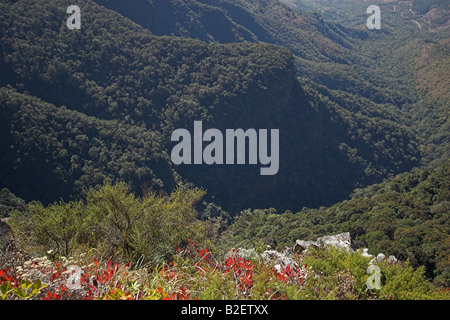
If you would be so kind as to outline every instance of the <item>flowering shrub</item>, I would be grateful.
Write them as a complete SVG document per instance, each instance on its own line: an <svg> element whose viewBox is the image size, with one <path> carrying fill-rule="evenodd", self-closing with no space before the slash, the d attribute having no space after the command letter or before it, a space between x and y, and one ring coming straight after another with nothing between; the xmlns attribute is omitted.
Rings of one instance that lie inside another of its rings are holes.
<svg viewBox="0 0 450 320"><path fill-rule="evenodd" d="M449 299L448 289L436 290L428 286L426 281L421 275L419 270L412 270L408 264L391 266L387 264L381 266L383 270L383 287L380 291L366 289L362 285L368 276L365 272L364 259L356 253L350 254L331 250L319 252L312 251L303 257L297 256L294 264L279 265L273 266L258 258L247 259L240 256L238 250L233 250L224 258L217 260L208 249L200 248L189 240L182 246L178 246L178 252L173 261L158 268L147 268L142 266L131 268L129 263L98 261L92 252L75 257L51 259L44 256L30 259L22 259L20 265L12 264L6 267L4 263L0 270L0 299L5 300L29 299L38 300L91 300L95 299L114 300L143 300L150 299L185 300L206 299L210 300L225 299L233 300L244 299L253 300L310 299L395 299L401 298L440 299ZM420 291L416 293L412 285Z"/></svg>
<svg viewBox="0 0 450 320"><path fill-rule="evenodd" d="M165 299L227 299L231 300L246 299L285 299L283 291L287 286L295 287L300 291L306 278L305 268L293 268L288 265L284 268L279 269L266 265L262 261L245 259L239 256L239 252L233 249L230 254L221 261L216 261L211 252L206 249L198 248L194 243L189 242L183 249L178 248L179 254L176 259L165 268L161 269L159 275L163 280ZM177 286L182 282L185 286Z"/></svg>
<svg viewBox="0 0 450 320"><path fill-rule="evenodd" d="M20 298L23 299L40 299L47 300L78 299L87 300L107 297L114 294L115 290L121 290L121 285L118 279L119 269L118 263L109 262L104 268L99 266L95 258L92 264L81 267L76 266L77 261L63 257L60 261L54 262L50 261L47 257L40 257L24 262L23 266L19 266L12 272L5 268L0 271L0 288L3 300ZM129 265L126 265L122 268L125 272ZM124 291L124 297L129 293Z"/></svg>

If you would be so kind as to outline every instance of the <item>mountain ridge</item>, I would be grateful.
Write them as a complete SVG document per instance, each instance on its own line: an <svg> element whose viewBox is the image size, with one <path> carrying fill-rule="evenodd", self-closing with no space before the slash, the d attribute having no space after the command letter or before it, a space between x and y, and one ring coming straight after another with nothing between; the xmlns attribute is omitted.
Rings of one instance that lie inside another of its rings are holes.
<svg viewBox="0 0 450 320"><path fill-rule="evenodd" d="M378 181L383 177L410 169L419 163L420 155L414 131L406 127L400 117L391 106L371 103L367 100L335 91L320 89L320 85L296 78L295 58L288 49L271 44L249 42L221 44L170 36L155 36L116 12L105 9L90 1L83 2L83 28L79 31L66 30L64 23L65 11L60 1L51 1L43 8L30 1L20 0L11 5L3 4L2 15L5 19L1 22L6 31L2 39L2 70L7 70L2 83L15 89L4 89L3 107L8 105L7 96L15 91L26 96L18 96L19 101L36 97L53 105L51 109L64 107L101 121L115 121L124 125L125 130L142 132L129 150L102 140L111 134L93 129L87 117L76 128L66 119L58 118L54 133L46 129L46 116L30 114L32 118L4 124L9 130L3 139L13 139L3 143L5 150L11 145L22 152L21 161L37 152L48 167L67 188L66 196L76 196L82 189L105 179L126 179L139 192L145 184L157 190L170 191L176 183L193 183L208 190L209 197L233 213L245 208L274 206L283 209L330 204L343 199L355 188ZM276 177L260 179L258 171L245 166L173 167L168 158L159 154L170 154L170 134L176 128L191 128L194 120L202 120L206 129L212 127L222 130L233 128L280 129L280 172ZM25 187L19 165L15 170L3 172L3 179L14 192L27 200L34 198L20 189ZM151 173L158 169L144 166L146 157L153 159L162 158L162 179ZM67 175L54 155L64 155L64 163L74 162L79 169ZM48 21L49 29L28 29L30 21ZM65 147L68 137L74 146L86 140L98 146L89 148ZM14 154L5 153L3 166L13 168ZM39 200L52 202L60 197L55 190ZM34 134L23 136L15 127L42 133L40 138ZM144 139L146 130L154 137L154 147ZM98 164L106 165L108 174L103 173ZM26 14L31 7L34 11L32 17ZM64 137L61 143L51 142L60 137ZM6 107L7 112L16 113L14 108ZM94 178L85 180L88 173ZM71 114L66 109L61 114Z"/></svg>

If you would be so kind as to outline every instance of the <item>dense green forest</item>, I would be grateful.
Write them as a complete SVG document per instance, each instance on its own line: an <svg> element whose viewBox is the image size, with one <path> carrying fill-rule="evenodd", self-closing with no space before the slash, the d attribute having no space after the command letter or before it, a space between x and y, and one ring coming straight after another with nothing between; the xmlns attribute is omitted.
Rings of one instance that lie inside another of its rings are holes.
<svg viewBox="0 0 450 320"><path fill-rule="evenodd" d="M82 200L67 202L60 201L45 207L39 202L31 202L25 209L23 202L5 189L1 191L3 208L10 216L8 222L15 230L17 243L28 250L43 253L52 250L54 254L68 256L89 248L97 248L99 256L112 256L119 255L121 260L137 263L144 261L152 266L171 261L178 245L192 238L201 246L207 246L217 254L223 254L234 248L261 249L268 245L273 249L281 250L292 245L298 239L315 239L320 236L350 231L353 249L368 247L371 254L382 253L395 256L402 261L408 261L414 269L423 268L425 276L436 284L448 287L449 276L449 243L450 163L446 162L434 170L416 170L354 192L351 199L331 206L312 209L305 208L295 214L290 211L281 213L273 209L245 210L234 219L230 226L230 216L219 207L210 205L206 207L199 202L206 193L198 189L178 188L169 195L158 195L153 192L146 192L143 197L136 197L125 183L104 185L100 188L91 188Z"/></svg>
<svg viewBox="0 0 450 320"><path fill-rule="evenodd" d="M449 128L449 85L450 56L448 43L450 22L449 17L450 9L448 1L397 1L373 1L373 4L378 5L382 13L382 29L367 33L367 38L360 38L353 42L348 53L354 67L358 73L362 72L371 86L380 90L384 97L389 97L391 102L408 118L408 125L416 128L422 147L422 164L433 167L449 158L450 150L448 136ZM296 0L297 8L305 12L314 12L319 10L325 20L360 29L365 23L368 16L366 12L367 7L365 3L357 0L324 1ZM317 80L320 68L316 68L306 74L309 79ZM334 69L345 75L341 79L349 78L344 71L348 69L336 65ZM345 79L342 83L347 83L362 92L361 87ZM323 75L325 81L333 79ZM327 87L335 85L330 80ZM372 100L377 99L378 95L372 95ZM343 89L349 91L348 87Z"/></svg>
<svg viewBox="0 0 450 320"><path fill-rule="evenodd" d="M409 259L414 267L425 266L428 277L444 284L448 284L449 274L449 241L448 232L450 225L449 217L450 162L446 162L433 171L418 171L401 175L364 189L358 189L353 193L352 198L329 207L321 207L317 209L305 208L296 214L289 211L281 214L274 209L245 210L240 215L221 237L231 247L254 247L261 241L265 244L281 250L286 246L290 246L298 239L313 240L321 236L349 231L356 247L369 247L369 252L376 255L381 252L387 255L394 255L403 260Z"/></svg>
<svg viewBox="0 0 450 320"><path fill-rule="evenodd" d="M121 261L130 261L133 267L145 262L154 267L172 261L180 244L185 245L188 238L223 255L233 247L262 248L268 245L279 250L294 244L297 239L313 240L320 236L349 231L356 247L367 247L372 254L394 255L438 285L449 287L450 145L449 133L450 93L449 4L444 1L373 1L383 10L381 30L366 30L366 4L356 0L291 0L288 6L277 0L136 0L131 3L117 0L79 0L83 24L79 31L66 28L68 1L7 0L0 3L0 217L12 227L18 244L29 254L45 255L49 248L57 256L73 254L83 249L96 250L104 256L121 255ZM204 129L280 129L280 166L277 175L261 176L257 165L173 165L170 155L174 144L170 136L175 129L184 128L192 132L194 121L202 121ZM6 242L0 236L0 254Z"/></svg>
<svg viewBox="0 0 450 320"><path fill-rule="evenodd" d="M76 197L83 189L101 183L104 179L129 181L138 193L145 187L168 192L178 183L192 183L207 190L209 198L233 214L248 207L275 207L281 210L328 205L346 198L353 189L379 181L388 175L407 171L420 163L421 156L415 130L407 127L401 114L389 103L377 104L357 95L328 89L308 80L297 80L294 57L287 49L269 44L247 42L222 44L169 36L155 36L118 14L86 1L83 9L83 29L75 32L64 27L64 7L54 0L43 5L28 1L2 4L2 83L3 134L1 143L4 149L15 151L2 153L2 178L3 184L28 201L38 199L47 203L63 198ZM168 156L171 147L170 134L176 128L191 128L194 120L203 120L205 126L221 129L234 128L275 128L280 130L280 170L277 176L267 178L258 176L258 170L245 166L222 167L188 166L173 167ZM40 188L25 182L32 171L35 182L46 186ZM47 21L45 28L28 28L39 21Z"/></svg>

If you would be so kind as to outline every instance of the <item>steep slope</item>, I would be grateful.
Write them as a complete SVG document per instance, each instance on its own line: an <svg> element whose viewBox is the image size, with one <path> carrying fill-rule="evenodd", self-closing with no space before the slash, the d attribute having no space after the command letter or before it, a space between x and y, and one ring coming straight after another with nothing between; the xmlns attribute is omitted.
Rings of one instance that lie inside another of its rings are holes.
<svg viewBox="0 0 450 320"><path fill-rule="evenodd" d="M414 131L401 124L394 109L336 91L331 91L312 82L297 79L294 58L288 49L269 44L253 43L208 44L199 40L153 35L119 14L86 0L79 2L83 15L82 30L68 30L65 25L67 17L65 1L50 1L43 4L28 0L0 4L2 34L0 60L2 93L0 104L2 111L2 181L17 195L27 200L53 201L63 196L75 196L85 187L98 184L107 179L121 179L131 184L139 194L143 185L168 191L181 180L207 189L209 198L233 213L245 208L275 207L281 210L329 204L347 197L354 188L376 182L388 175L408 170L418 164L420 155ZM174 144L170 141L171 133L178 128L192 129L194 120L202 120L204 128L231 129L280 129L280 168L277 175L261 177L258 166L234 165L181 165L173 168L168 156Z"/></svg>
<svg viewBox="0 0 450 320"><path fill-rule="evenodd" d="M253 1L227 0L202 0L134 1L131 6L119 0L95 0L99 4L119 12L157 35L173 35L200 39L204 41L230 42L241 41L260 41L284 46L290 48L293 53L309 60L344 61L345 57L341 48L310 25L308 21L296 12L290 10L275 0Z"/></svg>
<svg viewBox="0 0 450 320"><path fill-rule="evenodd" d="M409 259L414 267L425 266L428 277L443 285L448 286L450 279L449 254L449 242L450 222L448 213L450 208L450 162L448 161L433 170L417 170L411 173L403 174L365 189L356 190L351 200L338 203L328 208L312 209L305 208L301 211L294 214L290 211L280 214L273 210L249 210L240 215L220 239L222 245L226 242L228 247L252 247L261 242L281 249L294 243L296 239L313 240L320 236L345 232L350 232L355 248L368 247L371 254L382 252L387 255L394 255L402 260Z"/></svg>
<svg viewBox="0 0 450 320"><path fill-rule="evenodd" d="M138 189L147 185L156 189L169 191L176 186L176 180L168 155L160 146L160 133L147 130L143 127L133 126L114 120L104 120L62 107L58 107L31 96L18 93L14 88L0 88L1 135L0 146L2 152L0 159L1 168L0 177L3 185L9 186L24 196L27 201L40 200L44 202L51 202L61 198L70 199L82 192L84 187L101 184L105 181L115 181L120 180L129 181Z"/></svg>
<svg viewBox="0 0 450 320"><path fill-rule="evenodd" d="M365 97L379 103L396 103L396 97L388 94L378 84L383 82L378 75L371 72L371 68L361 68L355 64L355 55L354 48L360 45L360 41L369 38L367 30L346 27L340 24L323 20L322 16L316 13L306 13L291 9L276 0L252 1L230 0L208 0L134 1L131 6L118 0L95 0L99 4L121 13L155 34L162 35L173 35L198 38L210 42L228 42L233 38L237 41L260 41L286 47L294 54L297 74L334 90L342 90ZM220 23L219 35L215 15L226 16L227 23ZM242 29L249 30L251 38L243 35L237 36L236 32ZM235 34L225 40L222 34Z"/></svg>
<svg viewBox="0 0 450 320"><path fill-rule="evenodd" d="M433 167L449 158L450 154L449 123L450 87L450 5L448 1L442 0L425 1L421 0L402 1L390 0L376 0L371 3L379 6L382 13L382 29L369 33L367 38L356 39L352 48L354 62L362 69L370 70L372 76L369 77L374 85L382 88L387 95L392 97L396 104L409 119L408 125L416 128L419 134L424 156L422 164ZM359 27L364 25L368 15L365 14L368 4L357 0L328 1L324 0L299 0L294 2L299 9L307 11L321 11L324 19L349 26Z"/></svg>
<svg viewBox="0 0 450 320"><path fill-rule="evenodd" d="M198 39L207 42L213 42L215 41L223 43L243 41L257 41L257 37L250 31L230 18L225 11L208 3L201 3L195 0L179 0L157 1L138 0L125 3L119 0L98 0L97 3L118 12L157 35L167 35Z"/></svg>

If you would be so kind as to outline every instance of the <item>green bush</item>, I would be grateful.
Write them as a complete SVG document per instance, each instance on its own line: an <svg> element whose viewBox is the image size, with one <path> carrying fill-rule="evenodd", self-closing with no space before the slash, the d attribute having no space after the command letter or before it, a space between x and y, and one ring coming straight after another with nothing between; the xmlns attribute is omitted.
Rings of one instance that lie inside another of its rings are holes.
<svg viewBox="0 0 450 320"><path fill-rule="evenodd" d="M409 261L392 264L386 261L377 264L381 271L380 280L381 278L381 289L367 289L367 281L370 275L366 272L371 258L363 257L359 252L348 253L345 251L332 248L325 250L320 250L308 249L308 253L302 260L319 276L313 285L307 286L304 295L308 294L308 297L315 297L319 299L368 299L372 298L383 299L408 300L441 299L449 299L450 297L448 290L436 287L424 277L424 267L420 267L416 269L412 267Z"/></svg>
<svg viewBox="0 0 450 320"><path fill-rule="evenodd" d="M203 225L196 217L197 213L194 206L205 193L198 189L186 189L179 186L171 195L158 195L151 192L140 198L129 192L128 186L124 183L111 184L107 183L97 190L92 188L88 191L85 202L79 201L66 203L62 201L45 207L39 202L31 203L27 214L22 214L17 211L12 213L10 222L20 244L24 247L36 249L42 253L51 249L58 255L68 256L79 247L87 245L94 248L101 248L104 254L110 256L114 255L130 261L141 260L155 265L163 263L171 259L177 245L186 239L192 237L199 239L203 237Z"/></svg>

